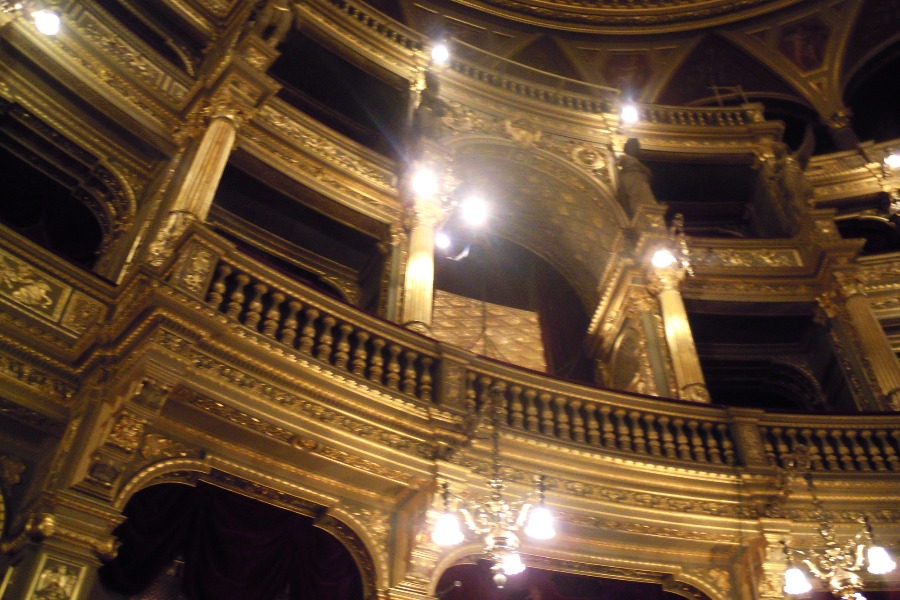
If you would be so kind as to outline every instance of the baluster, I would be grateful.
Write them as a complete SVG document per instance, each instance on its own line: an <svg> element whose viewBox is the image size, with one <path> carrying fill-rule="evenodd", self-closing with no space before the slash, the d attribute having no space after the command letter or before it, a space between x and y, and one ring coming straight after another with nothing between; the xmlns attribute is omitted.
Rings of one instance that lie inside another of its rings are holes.
<svg viewBox="0 0 900 600"><path fill-rule="evenodd" d="M729 427L723 423L721 423L716 426L722 446L723 461L727 465L734 465L734 447L730 437Z"/></svg>
<svg viewBox="0 0 900 600"><path fill-rule="evenodd" d="M871 471L872 469L864 450L857 440L857 436L858 432L855 430L846 430L846 436L850 447L851 453L857 468L861 471Z"/></svg>
<svg viewBox="0 0 900 600"><path fill-rule="evenodd" d="M481 409L484 407L490 407L491 401L490 394L490 390L492 379L484 374L477 378L478 388L478 402L477 406ZM488 417L492 416L490 412L488 412Z"/></svg>
<svg viewBox="0 0 900 600"><path fill-rule="evenodd" d="M567 409L567 399L563 396L556 396L554 400L556 407L557 435L560 438L566 440L571 439L571 435L570 418Z"/></svg>
<svg viewBox="0 0 900 600"><path fill-rule="evenodd" d="M823 470L824 467L818 443L813 434L812 430L809 428L805 428L799 431L803 444L807 447L810 465L810 470Z"/></svg>
<svg viewBox="0 0 900 600"><path fill-rule="evenodd" d="M524 407L521 399L522 387L514 384L510 387L511 403L510 401L511 411L511 415L510 417L511 425L516 428L522 428L524 424Z"/></svg>
<svg viewBox="0 0 900 600"><path fill-rule="evenodd" d="M226 284L226 279L232 272L232 268L226 264L220 264L217 270L216 277L210 288L210 292L208 296L208 301L212 308L219 311L225 298Z"/></svg>
<svg viewBox="0 0 900 600"><path fill-rule="evenodd" d="M661 456L661 447L659 435L656 429L656 417L651 413L646 413L643 417L645 424L646 435L650 454L654 456Z"/></svg>
<svg viewBox="0 0 900 600"><path fill-rule="evenodd" d="M355 375L360 376L364 376L366 366L368 359L367 342L370 336L368 332L361 330L357 330L354 335L356 343L352 353L351 372Z"/></svg>
<svg viewBox="0 0 900 600"><path fill-rule="evenodd" d="M417 380L416 361L418 353L412 350L408 350L403 353L404 361L404 367L402 372L401 389L406 394L414 395L416 390Z"/></svg>
<svg viewBox="0 0 900 600"><path fill-rule="evenodd" d="M771 465L775 465L776 461L774 448L769 437L769 429L764 426L760 426L759 428L763 444L763 448L767 461Z"/></svg>
<svg viewBox="0 0 900 600"><path fill-rule="evenodd" d="M789 428L785 430L785 434L788 440L788 445L792 454L794 453L799 443L797 436L797 432L796 428Z"/></svg>
<svg viewBox="0 0 900 600"><path fill-rule="evenodd" d="M268 290L268 286L260 282L258 282L252 286L252 292L243 321L244 325L251 328L256 329L261 319L263 306L261 299Z"/></svg>
<svg viewBox="0 0 900 600"><path fill-rule="evenodd" d="M644 454L646 453L646 444L644 431L641 425L641 414L637 411L633 411L628 414L631 423L632 441L636 452Z"/></svg>
<svg viewBox="0 0 900 600"><path fill-rule="evenodd" d="M536 404L536 391L532 389L528 389L524 392L525 400L525 413L526 429L531 432L536 432L539 430L539 426L538 408Z"/></svg>
<svg viewBox="0 0 900 600"><path fill-rule="evenodd" d="M881 472L886 470L884 459L877 445L873 439L873 434L871 430L863 430L861 433L862 442L865 446L866 450L866 454L870 457L871 462L874 467L874 470Z"/></svg>
<svg viewBox="0 0 900 600"><path fill-rule="evenodd" d="M677 458L676 447L673 434L669 426L671 421L670 417L664 415L659 418L658 422L660 424L662 439L662 445L665 456L669 458Z"/></svg>
<svg viewBox="0 0 900 600"><path fill-rule="evenodd" d="M878 430L875 435L878 440L887 463L888 467L891 471L895 471L900 470L900 460L897 453L891 444L891 442L888 438L888 433L884 430ZM893 433L897 433L896 429Z"/></svg>
<svg viewBox="0 0 900 600"><path fill-rule="evenodd" d="M620 408L613 413L616 424L616 435L619 448L621 450L629 452L633 451L632 441L629 428L626 419L627 410Z"/></svg>
<svg viewBox="0 0 900 600"><path fill-rule="evenodd" d="M541 433L549 436L554 434L554 415L551 406L552 395L546 392L542 392L539 396L541 407Z"/></svg>
<svg viewBox="0 0 900 600"><path fill-rule="evenodd" d="M279 334L279 340L286 345L292 345L297 335L297 328L299 323L297 317L298 312L302 308L302 304L298 301L293 299L288 302L288 311L281 330Z"/></svg>
<svg viewBox="0 0 900 600"><path fill-rule="evenodd" d="M820 441L820 446L822 449L823 457L827 466L828 470L835 471L841 469L833 448L827 436L827 431L823 429L816 430L816 434Z"/></svg>
<svg viewBox="0 0 900 600"><path fill-rule="evenodd" d="M507 383L503 381L496 381L491 383L492 393L496 393L499 414L498 415L502 424L508 425L509 421L509 416L508 401L506 395Z"/></svg>
<svg viewBox="0 0 900 600"><path fill-rule="evenodd" d="M315 342L316 328L315 323L320 314L318 310L310 307L304 310L305 321L301 331L301 335L298 348L301 353L308 354L312 354L312 349Z"/></svg>
<svg viewBox="0 0 900 600"><path fill-rule="evenodd" d="M388 347L388 351L389 355L386 370L385 378L387 387L391 389L399 389L400 367L398 357L401 351L401 347L396 344L390 344Z"/></svg>
<svg viewBox="0 0 900 600"><path fill-rule="evenodd" d="M237 319L243 308L243 303L245 299L244 288L250 281L250 277L244 273L240 273L235 277L236 286L230 295L225 313L228 318L233 319Z"/></svg>
<svg viewBox="0 0 900 600"><path fill-rule="evenodd" d="M596 416L597 406L591 402L585 403L585 409L587 429L587 437L588 443L595 446L600 444L600 437L599 424Z"/></svg>
<svg viewBox="0 0 900 600"><path fill-rule="evenodd" d="M702 462L708 462L703 442L698 430L700 424L695 420L688 420L687 426L690 433L689 437L692 448L692 452L695 460Z"/></svg>
<svg viewBox="0 0 900 600"><path fill-rule="evenodd" d="M722 464L722 460L717 439L714 433L714 425L710 422L703 422L702 425L703 437L705 438L706 442L707 453L710 461L715 464Z"/></svg>
<svg viewBox="0 0 900 600"><path fill-rule="evenodd" d="M373 338L372 343L372 351L369 356L369 368L368 377L370 381L381 384L384 370L384 358L382 354L382 350L386 343L385 339L377 338Z"/></svg>
<svg viewBox="0 0 900 600"><path fill-rule="evenodd" d="M616 449L616 439L614 426L610 419L611 409L609 406L603 405L600 409L602 438L603 442L602 444L605 448Z"/></svg>
<svg viewBox="0 0 900 600"><path fill-rule="evenodd" d="M286 297L283 293L277 291L270 294L271 304L265 315L265 319L262 326L262 333L267 336L274 338L281 316L280 306Z"/></svg>
<svg viewBox="0 0 900 600"><path fill-rule="evenodd" d="M328 362L333 348L333 342L332 329L336 323L336 319L330 315L326 315L321 322L321 331L319 337L319 342L316 348L316 358L321 361Z"/></svg>
<svg viewBox="0 0 900 600"><path fill-rule="evenodd" d="M353 329L353 326L347 323L342 323L338 328L338 336L335 345L334 364L336 368L342 369L346 369L349 361L351 348L349 340L349 336Z"/></svg>
<svg viewBox="0 0 900 600"><path fill-rule="evenodd" d="M420 359L421 365L422 367L420 381L420 398L424 401L432 401L433 382L433 378L431 370L434 359L426 355L423 355Z"/></svg>
<svg viewBox="0 0 900 600"><path fill-rule="evenodd" d="M572 438L577 442L586 442L584 419L581 412L581 408L582 404L581 400L575 399L571 399L570 406L572 414Z"/></svg>
<svg viewBox="0 0 900 600"><path fill-rule="evenodd" d="M846 471L854 471L855 467L852 456L849 449L842 438L842 434L841 430L834 429L830 431L830 435L834 442L842 468Z"/></svg>
<svg viewBox="0 0 900 600"><path fill-rule="evenodd" d="M791 452L784 439L783 435L783 429L779 427L775 427L770 430L774 441L774 446L776 454L776 464L784 468L789 462Z"/></svg>
<svg viewBox="0 0 900 600"><path fill-rule="evenodd" d="M685 421L680 418L675 418L672 423L675 430L675 437L678 450L678 455L681 460L690 460L692 459L689 439L684 430Z"/></svg>

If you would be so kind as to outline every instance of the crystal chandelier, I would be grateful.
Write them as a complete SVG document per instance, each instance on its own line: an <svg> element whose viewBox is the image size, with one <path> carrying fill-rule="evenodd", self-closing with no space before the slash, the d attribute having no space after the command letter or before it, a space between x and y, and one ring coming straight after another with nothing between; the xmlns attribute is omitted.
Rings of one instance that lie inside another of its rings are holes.
<svg viewBox="0 0 900 600"><path fill-rule="evenodd" d="M785 544L784 549L789 564L785 574L785 594L802 594L810 591L812 587L802 569L797 566L795 559L807 567L811 574L828 586L834 595L846 600L866 600L860 592L864 582L859 574L864 567L869 573L879 575L893 571L896 564L885 549L874 544L872 530L867 518L862 515L857 519L861 529L854 537L842 543L838 542L833 519L824 510L815 489L809 467L808 448L799 445L795 450L795 468L802 468L808 491L811 496L814 510L813 515L818 520L818 532L824 543L823 547L799 550Z"/></svg>
<svg viewBox="0 0 900 600"><path fill-rule="evenodd" d="M536 540L546 540L555 537L553 517L544 504L545 485L543 476L535 476L535 488L532 494L521 500L510 502L504 498L505 483L503 479L499 453L500 423L502 415L497 397L499 393L496 389L492 391L492 475L488 482L490 493L486 498L459 507L457 511L451 510L452 495L447 483L442 484L444 511L437 520L432 535L432 540L437 544L443 546L455 545L463 541L464 535L461 530L458 514L462 515L467 527L484 541L485 553L492 564L493 582L499 588L503 588L509 577L522 572L525 568L518 551L520 544L519 531Z"/></svg>

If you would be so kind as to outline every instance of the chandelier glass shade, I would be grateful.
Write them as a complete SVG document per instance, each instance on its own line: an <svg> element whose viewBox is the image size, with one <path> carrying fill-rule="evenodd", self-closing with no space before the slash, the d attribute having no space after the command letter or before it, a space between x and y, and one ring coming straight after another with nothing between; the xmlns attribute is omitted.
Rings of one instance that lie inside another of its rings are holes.
<svg viewBox="0 0 900 600"><path fill-rule="evenodd" d="M503 496L507 486L502 476L499 453L499 435L500 413L495 390L493 403L492 436L492 476L488 483L490 494L484 499L459 506L456 512L451 509L452 494L447 483L442 486L444 511L436 520L432 535L434 543L443 546L455 545L463 541L464 535L460 526L460 515L470 531L484 540L484 552L492 564L493 580L496 586L502 588L509 578L525 570L519 551L520 543L519 532L538 540L547 540L556 536L552 515L544 503L545 485L543 476L536 476L534 493L522 500L510 502Z"/></svg>
<svg viewBox="0 0 900 600"><path fill-rule="evenodd" d="M846 600L866 600L860 592L864 583L859 573L864 569L872 574L883 575L894 570L897 566L884 547L874 545L872 530L867 517L861 514L857 520L861 528L854 537L842 543L837 540L834 521L824 510L816 492L809 468L807 449L801 446L795 452L797 466L804 469L804 478L814 507L813 515L818 521L817 531L823 543L815 548L799 549L784 545L788 561L788 568L785 573L785 594L801 594L810 591L811 587L804 570L794 565L794 558L798 559L814 577L821 581L834 595Z"/></svg>

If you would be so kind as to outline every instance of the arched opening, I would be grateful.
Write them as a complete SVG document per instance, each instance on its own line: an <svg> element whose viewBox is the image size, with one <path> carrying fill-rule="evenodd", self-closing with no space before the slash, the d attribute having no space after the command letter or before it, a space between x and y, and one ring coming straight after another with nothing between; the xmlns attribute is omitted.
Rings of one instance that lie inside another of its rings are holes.
<svg viewBox="0 0 900 600"><path fill-rule="evenodd" d="M681 596L665 591L660 583L640 582L559 572L530 567L523 572L510 578L504 588L498 590L493 583L490 562L482 560L475 564L461 564L452 566L443 573L436 588L437 596L443 600L615 600L623 598L640 598L644 600L681 600ZM695 598L705 598L705 595L696 590Z"/></svg>
<svg viewBox="0 0 900 600"><path fill-rule="evenodd" d="M441 233L448 233L452 243L444 250L437 250L435 256L435 299L434 332L437 337L483 355L577 381L591 382L589 363L583 351L583 341L588 324L588 317L572 288L562 276L542 258L516 244L498 236L472 232L451 224Z"/></svg>
<svg viewBox="0 0 900 600"><path fill-rule="evenodd" d="M127 520L114 532L122 544L117 557L99 569L99 581L91 597L98 600L145 597L151 587L168 591L173 595L156 597L195 600L214 598L221 600L363 600L363 587L359 569L346 547L332 535L315 526L313 518L294 513L202 482L196 487L171 484L153 486L136 493L123 510ZM184 568L171 568L174 563Z"/></svg>
<svg viewBox="0 0 900 600"><path fill-rule="evenodd" d="M0 151L0 174L4 183L4 192L0 197L0 222L42 246L82 268L89 270L95 265L103 239L103 232L100 224L91 210L74 195L71 188L34 167L3 147ZM77 180L66 181L74 187L78 185Z"/></svg>

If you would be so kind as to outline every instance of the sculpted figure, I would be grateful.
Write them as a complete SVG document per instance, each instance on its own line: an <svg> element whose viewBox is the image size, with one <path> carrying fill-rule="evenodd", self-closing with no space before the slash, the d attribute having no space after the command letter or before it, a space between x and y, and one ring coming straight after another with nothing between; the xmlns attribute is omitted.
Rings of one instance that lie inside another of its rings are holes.
<svg viewBox="0 0 900 600"><path fill-rule="evenodd" d="M638 207L642 204L655 204L656 200L650 186L651 172L637 157L640 151L640 142L635 138L629 138L625 144L623 150L623 155L619 157L618 163L619 175L619 195L630 215L634 215Z"/></svg>

